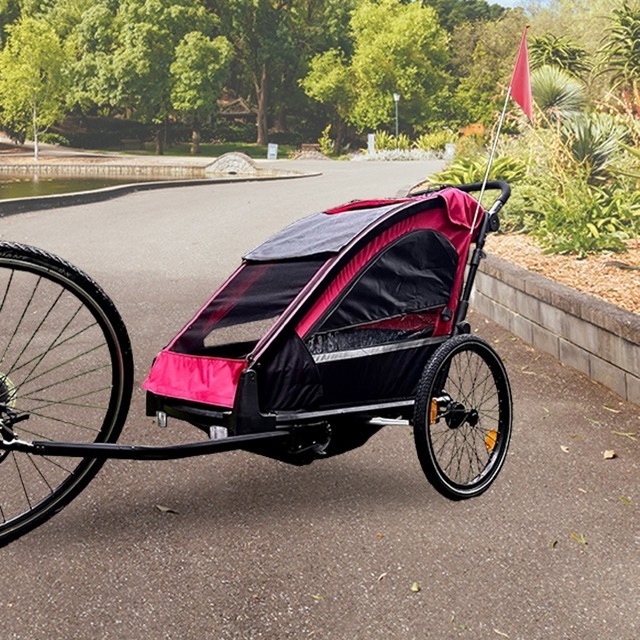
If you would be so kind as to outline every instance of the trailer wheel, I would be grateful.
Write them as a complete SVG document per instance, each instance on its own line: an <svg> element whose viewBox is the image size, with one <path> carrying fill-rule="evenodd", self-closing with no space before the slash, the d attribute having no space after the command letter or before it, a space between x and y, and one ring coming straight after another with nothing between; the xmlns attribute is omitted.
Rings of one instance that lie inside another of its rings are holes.
<svg viewBox="0 0 640 640"><path fill-rule="evenodd" d="M0 243L0 438L6 442L13 439L88 442L115 442L127 416L133 382L133 359L127 331L113 303L90 278L68 263L39 249L12 243ZM33 455L0 448L0 546L26 533L51 517L67 504L84 488L100 469L102 460Z"/></svg>
<svg viewBox="0 0 640 640"><path fill-rule="evenodd" d="M414 435L418 456L425 475L436 490L449 499L458 500L478 496L487 489L500 472L506 456L512 428L512 398L506 372L499 356L484 340L472 335L456 335L442 344L434 353L427 364L417 389L414 417Z"/></svg>

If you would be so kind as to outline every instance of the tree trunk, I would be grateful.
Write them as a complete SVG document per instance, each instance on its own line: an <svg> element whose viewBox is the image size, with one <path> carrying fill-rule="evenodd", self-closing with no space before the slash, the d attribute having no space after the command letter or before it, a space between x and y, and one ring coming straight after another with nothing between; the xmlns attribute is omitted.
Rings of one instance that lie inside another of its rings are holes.
<svg viewBox="0 0 640 640"><path fill-rule="evenodd" d="M263 64L260 79L256 78L254 82L257 100L257 145L266 145L268 141L268 128L267 119L268 99L267 92L268 94L267 65Z"/></svg>
<svg viewBox="0 0 640 640"><path fill-rule="evenodd" d="M156 156L164 156L164 149L167 143L167 122L166 117L163 122L156 130Z"/></svg>
<svg viewBox="0 0 640 640"><path fill-rule="evenodd" d="M287 131L287 117L285 109L283 105L280 105L277 109L275 117L275 121L273 125L274 130L281 132Z"/></svg>
<svg viewBox="0 0 640 640"><path fill-rule="evenodd" d="M201 131L201 126L199 120L196 118L193 123L192 133L191 146L190 151L191 155L197 155L200 153Z"/></svg>
<svg viewBox="0 0 640 640"><path fill-rule="evenodd" d="M345 137L346 129L346 124L343 119L339 119L336 126L336 136L334 140L333 151L334 155L339 155L342 149L343 143Z"/></svg>
<svg viewBox="0 0 640 640"><path fill-rule="evenodd" d="M32 111L33 124L34 142L34 160L39 162L39 144L38 137L37 114L37 105L34 103Z"/></svg>
<svg viewBox="0 0 640 640"><path fill-rule="evenodd" d="M164 155L165 140L166 134L165 128L161 125L162 126L157 127L156 131L155 142L155 155Z"/></svg>

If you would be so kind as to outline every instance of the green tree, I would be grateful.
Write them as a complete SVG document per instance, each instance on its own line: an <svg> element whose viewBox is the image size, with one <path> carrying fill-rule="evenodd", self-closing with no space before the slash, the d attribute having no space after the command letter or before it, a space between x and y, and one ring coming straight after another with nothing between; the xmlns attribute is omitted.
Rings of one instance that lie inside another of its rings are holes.
<svg viewBox="0 0 640 640"><path fill-rule="evenodd" d="M201 123L215 112L217 101L222 91L222 83L226 74L232 51L229 41L224 36L219 36L213 40L199 32L191 32L186 35L176 48L175 59L170 68L173 84L171 95L172 106L180 114L189 119L192 125L192 137L191 154L199 153L201 134Z"/></svg>
<svg viewBox="0 0 640 640"><path fill-rule="evenodd" d="M453 90L447 121L451 124L462 126L472 123L481 123L488 127L493 125L504 101L504 97L513 69L524 26L527 21L526 17L521 11L509 11L497 22L463 23L453 31L451 48L453 52L451 70L452 75L459 79Z"/></svg>
<svg viewBox="0 0 640 640"><path fill-rule="evenodd" d="M435 11L418 3L405 4L398 0L362 0L354 11L350 24L353 52L351 56L334 49L317 56L312 60L309 73L301 83L309 96L326 104L331 104L340 121L346 120L361 131L392 123L394 111L394 92L400 95L403 125L415 128L435 114L447 80L445 68L447 62L447 35L438 23Z"/></svg>
<svg viewBox="0 0 640 640"><path fill-rule="evenodd" d="M34 156L37 161L39 154L39 135L63 115L68 84L65 71L68 61L63 45L51 25L46 20L24 17L7 29L8 35L6 44L0 55L0 104L2 108L2 120L21 136L31 131L34 143Z"/></svg>
<svg viewBox="0 0 640 640"><path fill-rule="evenodd" d="M197 0L122 0L114 20L118 31L114 44L107 98L110 104L124 110L143 122L156 125L156 153L163 154L168 118L172 110L171 96L174 78L170 72L171 65L175 61L177 48L187 34L196 31L206 34L211 33L215 25L214 20Z"/></svg>
<svg viewBox="0 0 640 640"><path fill-rule="evenodd" d="M311 62L308 74L301 81L301 85L308 96L317 101L330 107L334 112L334 126L335 136L333 146L334 153L339 153L343 142L347 123L351 109L356 97L356 93L353 85L353 75L344 53L336 49L330 50L313 58Z"/></svg>
<svg viewBox="0 0 640 640"><path fill-rule="evenodd" d="M422 6L418 3L403 4L398 0L364 0L355 11L350 25L354 38L354 52L351 62L358 97L349 118L359 130L373 129L393 121L394 104L393 93L400 94L402 122L413 127L433 117L437 110L438 101L447 82L446 67L448 60L448 37L439 24L434 9Z"/></svg>
<svg viewBox="0 0 640 640"><path fill-rule="evenodd" d="M289 26L291 39L292 55L283 56L274 73L270 102L273 115L273 128L279 131L287 131L294 117L296 126L314 127L314 121L319 115L318 125L326 123L326 116L320 113L316 103L310 103L301 86L300 81L308 72L311 59L317 54L334 49L351 52L351 42L348 25L357 0L296 0L291 3ZM336 122L336 131L340 122ZM339 131L338 138L343 134Z"/></svg>
<svg viewBox="0 0 640 640"><path fill-rule="evenodd" d="M286 62L295 59L297 54L294 44L292 23L295 0L210 0L209 5L219 14L222 24L222 30L230 39L234 48L235 59L250 82L257 107L257 144L266 144L268 139L268 117L270 109L270 101L274 83L282 76L284 70L290 65Z"/></svg>
<svg viewBox="0 0 640 640"><path fill-rule="evenodd" d="M73 80L68 101L85 113L97 108L108 112L114 107L115 101L116 83L113 67L113 55L116 45L117 32L115 11L111 7L108 0L102 0L87 8L67 38L67 44L73 56L72 74Z"/></svg>
<svg viewBox="0 0 640 640"><path fill-rule="evenodd" d="M495 21L504 15L506 8L494 3L489 3L484 0L423 0L423 4L433 7L437 12L440 23L447 31L451 32L459 25L465 22L477 23L487 21Z"/></svg>

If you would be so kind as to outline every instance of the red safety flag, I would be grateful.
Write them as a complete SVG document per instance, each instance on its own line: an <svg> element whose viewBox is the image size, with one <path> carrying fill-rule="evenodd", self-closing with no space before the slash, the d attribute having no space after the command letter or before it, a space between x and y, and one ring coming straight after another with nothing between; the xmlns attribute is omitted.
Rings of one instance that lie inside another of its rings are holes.
<svg viewBox="0 0 640 640"><path fill-rule="evenodd" d="M527 31L528 27L525 27L522 38L519 51L510 85L511 91L511 95L531 121L533 121L532 100L530 76L527 43Z"/></svg>

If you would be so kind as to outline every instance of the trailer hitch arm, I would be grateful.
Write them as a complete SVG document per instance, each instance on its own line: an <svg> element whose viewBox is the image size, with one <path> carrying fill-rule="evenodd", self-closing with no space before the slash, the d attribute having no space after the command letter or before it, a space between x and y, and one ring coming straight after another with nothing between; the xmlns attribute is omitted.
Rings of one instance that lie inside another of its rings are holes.
<svg viewBox="0 0 640 640"><path fill-rule="evenodd" d="M291 434L287 428L275 431L228 437L223 439L202 441L191 443L169 446L161 446L133 445L113 443L87 443L44 441L37 441L29 442L15 438L8 440L0 438L0 459L9 452L18 452L41 456L57 456L102 459L155 460L167 460L199 456L219 452L241 449L245 446L260 440L269 440L287 437Z"/></svg>

